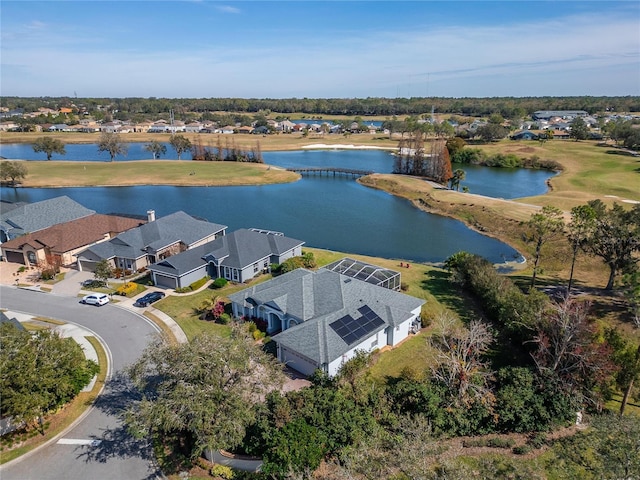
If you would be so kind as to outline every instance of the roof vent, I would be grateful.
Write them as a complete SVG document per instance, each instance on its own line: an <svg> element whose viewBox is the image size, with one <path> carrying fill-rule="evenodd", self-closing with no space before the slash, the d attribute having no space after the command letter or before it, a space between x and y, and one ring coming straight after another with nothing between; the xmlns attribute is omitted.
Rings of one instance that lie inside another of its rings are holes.
<svg viewBox="0 0 640 480"><path fill-rule="evenodd" d="M148 222L152 222L156 220L155 214L155 210L148 210L147 213L147 220Z"/></svg>

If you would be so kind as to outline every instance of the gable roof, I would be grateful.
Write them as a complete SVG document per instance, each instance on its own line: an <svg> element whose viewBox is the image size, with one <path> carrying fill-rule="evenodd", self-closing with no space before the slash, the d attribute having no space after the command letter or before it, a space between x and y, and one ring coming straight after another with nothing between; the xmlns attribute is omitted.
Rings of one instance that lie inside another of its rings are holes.
<svg viewBox="0 0 640 480"><path fill-rule="evenodd" d="M181 242L189 246L207 237L221 232L227 228L226 226L194 218L183 211L179 211L127 231L110 240L91 247L79 254L89 251L101 258L106 259L116 257L137 259L147 254L147 249L157 250L176 243Z"/></svg>
<svg viewBox="0 0 640 480"><path fill-rule="evenodd" d="M33 233L51 226L95 214L96 212L87 208L76 202L67 196L62 196L54 198L27 204L5 211L4 206L0 216L0 228L6 232L10 238L29 233Z"/></svg>
<svg viewBox="0 0 640 480"><path fill-rule="evenodd" d="M230 300L241 305L248 304L252 306L265 304L301 322L274 336L274 340L281 345L301 353L319 365L330 362L340 357L354 347L360 341L388 327L394 327L413 317L412 311L422 306L426 301L346 276L329 270L323 269L313 272L303 269L298 269L266 282L254 286L229 296ZM367 332L365 336L358 337L353 343L349 343L331 327L331 323L348 316L357 321L362 318L361 307L369 307L383 322Z"/></svg>
<svg viewBox="0 0 640 480"><path fill-rule="evenodd" d="M60 253L67 252L105 239L106 234L116 234L138 226L144 222L136 219L112 215L94 214L89 216L52 226L34 233L27 234L3 243L1 248L20 249L25 245L29 244L37 248L49 247L53 252Z"/></svg>
<svg viewBox="0 0 640 480"><path fill-rule="evenodd" d="M170 257L149 267L153 271L179 276L198 268L210 262L234 268L242 269L272 255L279 255L305 243L302 241L280 235L269 234L247 229L240 229L195 248Z"/></svg>

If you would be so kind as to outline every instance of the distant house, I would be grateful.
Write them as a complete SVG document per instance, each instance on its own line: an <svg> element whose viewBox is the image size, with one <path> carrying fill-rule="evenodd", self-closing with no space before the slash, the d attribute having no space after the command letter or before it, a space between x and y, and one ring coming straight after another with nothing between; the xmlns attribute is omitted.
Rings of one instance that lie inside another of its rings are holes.
<svg viewBox="0 0 640 480"><path fill-rule="evenodd" d="M149 210L148 215L148 223L127 231L105 242L100 243L82 251L77 256L79 270L93 271L97 263L102 260L107 260L112 267L126 270L137 271L165 258L196 247L211 241L225 234L226 226L197 219L181 211L176 212L156 220L154 210Z"/></svg>
<svg viewBox="0 0 640 480"><path fill-rule="evenodd" d="M13 204L3 202L0 217L0 244L28 233L33 233L58 224L95 214L96 212L85 207L66 196L62 196L38 202Z"/></svg>
<svg viewBox="0 0 640 480"><path fill-rule="evenodd" d="M283 132L288 133L294 130L295 124L289 120L283 120L278 124L277 128L278 130Z"/></svg>
<svg viewBox="0 0 640 480"><path fill-rule="evenodd" d="M244 229L240 229L198 247L186 251L149 266L155 284L171 288L178 288L187 286L191 283L208 275L213 278L221 277L234 282L246 282L264 271L268 271L273 263L279 264L289 258L301 255L303 241L290 238L276 232Z"/></svg>
<svg viewBox="0 0 640 480"><path fill-rule="evenodd" d="M528 130L524 130L514 133L509 137L513 140L538 140L540 136L536 133L532 131Z"/></svg>
<svg viewBox="0 0 640 480"><path fill-rule="evenodd" d="M232 134L235 132L236 128L237 127L229 125L221 128L221 133L224 134Z"/></svg>
<svg viewBox="0 0 640 480"><path fill-rule="evenodd" d="M308 375L319 369L331 376L336 375L342 365L360 351L369 352L387 346L396 346L420 326L420 311L425 301L325 269L313 272L305 269L298 269L268 281L248 288L229 296L235 317L258 318L266 322L268 331L277 345L278 359L300 373Z"/></svg>
<svg viewBox="0 0 640 480"><path fill-rule="evenodd" d="M542 111L537 111L532 114L532 119L541 119L548 120L554 117L559 117L565 119L579 117L577 116L583 117L587 116L589 112L582 110L544 110Z"/></svg>
<svg viewBox="0 0 640 480"><path fill-rule="evenodd" d="M250 126L241 126L237 128L237 133L244 134L250 134L253 132L254 128Z"/></svg>
<svg viewBox="0 0 640 480"><path fill-rule="evenodd" d="M80 251L100 242L108 240L125 231L139 226L142 222L137 219L110 215L95 214L52 226L34 233L26 234L2 244L2 255L8 261L33 266L44 263L56 263L60 265L69 265L75 262L74 255Z"/></svg>
<svg viewBox="0 0 640 480"><path fill-rule="evenodd" d="M199 133L203 130L204 126L201 122L191 122L185 125L185 132L190 133Z"/></svg>
<svg viewBox="0 0 640 480"><path fill-rule="evenodd" d="M48 130L52 132L59 132L68 131L69 126L65 124L56 124L49 126Z"/></svg>

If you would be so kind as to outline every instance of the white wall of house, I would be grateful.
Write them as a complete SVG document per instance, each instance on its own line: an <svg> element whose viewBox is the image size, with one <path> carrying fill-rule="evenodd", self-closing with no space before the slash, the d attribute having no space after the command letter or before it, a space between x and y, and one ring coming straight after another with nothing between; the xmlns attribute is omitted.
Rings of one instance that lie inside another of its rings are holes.
<svg viewBox="0 0 640 480"><path fill-rule="evenodd" d="M370 352L376 349L384 347L386 344L386 337L384 331L384 329L366 338L352 348L341 357L330 362L327 368L327 374L331 377L336 375L344 363L345 363L351 359L356 355L356 351L361 351Z"/></svg>

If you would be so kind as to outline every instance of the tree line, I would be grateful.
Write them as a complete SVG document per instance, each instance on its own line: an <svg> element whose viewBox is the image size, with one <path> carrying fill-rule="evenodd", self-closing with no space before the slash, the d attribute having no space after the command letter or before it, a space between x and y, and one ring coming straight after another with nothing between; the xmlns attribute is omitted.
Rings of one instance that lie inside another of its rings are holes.
<svg viewBox="0 0 640 480"><path fill-rule="evenodd" d="M55 97L14 97L2 96L0 100L0 106L10 109L23 109L28 112L43 107L55 109L66 107L74 108L76 113L81 110L91 112L106 112L113 115L126 116L167 114L172 109L177 119L187 119L189 111L201 114L208 112L237 112L256 113L262 111L277 112L283 114L300 113L317 116L322 115L372 116L417 115L432 111L470 116L486 116L497 113L506 118L523 118L538 110L585 110L591 114L601 112L640 112L640 97L632 96L599 97L589 96L553 97L527 97L453 98L431 97L393 98L372 97L364 98L298 98L276 99L241 98L168 98L142 97L120 98L99 97L89 98Z"/></svg>

